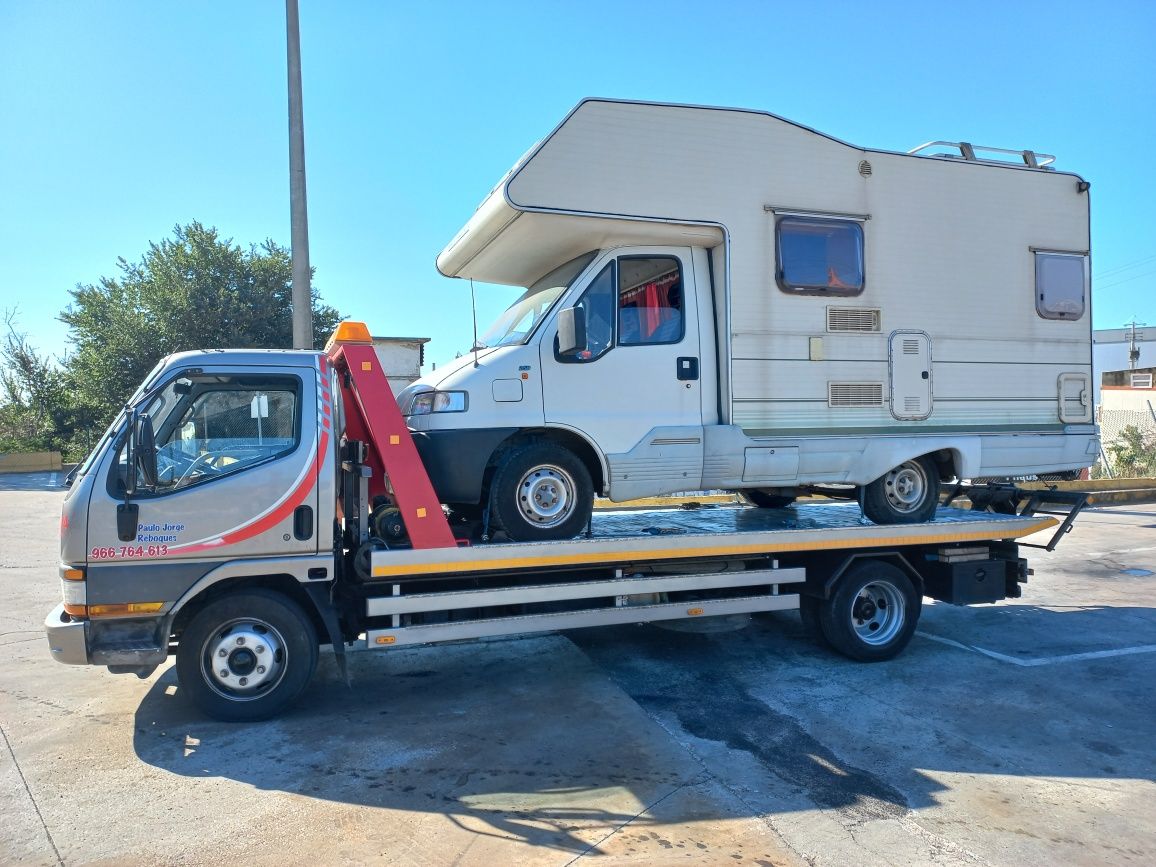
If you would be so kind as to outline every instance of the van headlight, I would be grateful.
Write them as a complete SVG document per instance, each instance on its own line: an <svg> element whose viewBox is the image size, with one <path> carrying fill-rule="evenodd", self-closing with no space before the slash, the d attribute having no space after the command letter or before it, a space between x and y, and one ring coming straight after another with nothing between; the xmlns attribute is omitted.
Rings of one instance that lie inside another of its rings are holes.
<svg viewBox="0 0 1156 867"><path fill-rule="evenodd" d="M439 391L429 391L419 393L412 398L407 415L422 415L431 413L454 412L465 412L468 404L466 392L458 391L443 392Z"/></svg>

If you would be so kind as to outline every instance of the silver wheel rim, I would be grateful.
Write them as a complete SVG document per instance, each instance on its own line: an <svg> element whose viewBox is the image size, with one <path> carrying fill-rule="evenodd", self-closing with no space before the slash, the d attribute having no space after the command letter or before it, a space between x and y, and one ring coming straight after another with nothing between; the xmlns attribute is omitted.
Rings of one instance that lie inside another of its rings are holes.
<svg viewBox="0 0 1156 867"><path fill-rule="evenodd" d="M255 618L240 618L226 623L209 636L202 649L201 658L202 674L206 683L221 696L234 701L247 701L256 699L268 694L281 682L287 669L288 655L284 639L276 629L266 622Z"/></svg>
<svg viewBox="0 0 1156 867"><path fill-rule="evenodd" d="M902 629L906 618L906 602L903 594L896 586L888 582L873 582L864 586L852 601L850 614L854 631L864 644L875 646L885 645L894 639Z"/></svg>
<svg viewBox="0 0 1156 867"><path fill-rule="evenodd" d="M574 480L570 474L556 465L539 465L526 472L519 482L517 490L518 508L526 521L537 527L550 528L564 523L572 514L576 500Z"/></svg>
<svg viewBox="0 0 1156 867"><path fill-rule="evenodd" d="M929 480L922 464L915 462L907 462L885 474L884 480L884 491L888 503L896 512L906 514L917 511L924 504L929 485Z"/></svg>

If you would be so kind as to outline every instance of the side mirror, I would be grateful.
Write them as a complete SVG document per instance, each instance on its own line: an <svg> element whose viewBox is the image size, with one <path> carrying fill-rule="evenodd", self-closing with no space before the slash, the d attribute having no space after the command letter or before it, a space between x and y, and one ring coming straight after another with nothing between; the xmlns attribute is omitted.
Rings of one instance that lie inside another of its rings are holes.
<svg viewBox="0 0 1156 867"><path fill-rule="evenodd" d="M149 414L145 413L138 416L135 427L135 453L136 465L139 470L142 482L146 487L155 488L157 484L157 452L153 425Z"/></svg>
<svg viewBox="0 0 1156 867"><path fill-rule="evenodd" d="M562 309L557 316L558 328L558 354L563 355L572 355L587 348L587 341L585 309L580 307Z"/></svg>

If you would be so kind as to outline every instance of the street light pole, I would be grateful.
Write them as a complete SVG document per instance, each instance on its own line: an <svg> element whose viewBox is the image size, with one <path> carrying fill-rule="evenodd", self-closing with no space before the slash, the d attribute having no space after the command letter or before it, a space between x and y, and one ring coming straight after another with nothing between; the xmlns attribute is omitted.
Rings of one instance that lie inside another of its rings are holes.
<svg viewBox="0 0 1156 867"><path fill-rule="evenodd" d="M290 185L292 269L293 349L313 349L313 342L306 188L298 1L286 0L287 60L288 82Z"/></svg>

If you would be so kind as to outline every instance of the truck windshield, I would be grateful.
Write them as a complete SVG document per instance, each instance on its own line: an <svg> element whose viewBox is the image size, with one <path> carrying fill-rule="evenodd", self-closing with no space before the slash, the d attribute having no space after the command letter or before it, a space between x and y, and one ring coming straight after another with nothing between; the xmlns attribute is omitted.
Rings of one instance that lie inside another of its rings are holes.
<svg viewBox="0 0 1156 867"><path fill-rule="evenodd" d="M585 269L598 251L591 251L571 260L548 273L533 284L508 308L498 318L479 340L479 348L490 348L524 342L536 326L559 298Z"/></svg>

